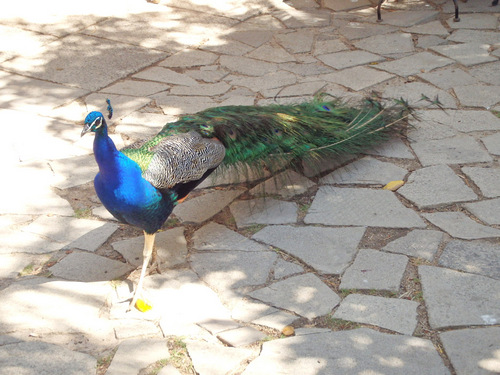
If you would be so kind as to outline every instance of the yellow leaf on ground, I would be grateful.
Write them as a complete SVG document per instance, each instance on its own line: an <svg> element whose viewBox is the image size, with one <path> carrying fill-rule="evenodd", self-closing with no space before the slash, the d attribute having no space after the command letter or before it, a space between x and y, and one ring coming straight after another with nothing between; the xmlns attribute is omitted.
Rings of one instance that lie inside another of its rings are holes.
<svg viewBox="0 0 500 375"><path fill-rule="evenodd" d="M402 186L404 185L404 181L400 180L395 180L397 181L392 181L383 187L384 190L396 191L398 189Z"/></svg>
<svg viewBox="0 0 500 375"><path fill-rule="evenodd" d="M142 299L138 299L136 302L135 306L139 311L144 312L148 311L152 309L152 306L147 303L143 300Z"/></svg>
<svg viewBox="0 0 500 375"><path fill-rule="evenodd" d="M283 335L288 336L292 336L294 333L295 332L293 327L291 326L285 326L282 331Z"/></svg>

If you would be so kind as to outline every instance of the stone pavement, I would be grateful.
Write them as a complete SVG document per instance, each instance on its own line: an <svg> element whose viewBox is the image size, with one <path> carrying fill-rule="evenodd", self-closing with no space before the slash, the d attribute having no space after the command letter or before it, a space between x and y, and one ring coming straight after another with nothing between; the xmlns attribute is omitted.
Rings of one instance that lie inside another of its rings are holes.
<svg viewBox="0 0 500 375"><path fill-rule="evenodd" d="M0 116L2 127L0 150L4 174L0 198L0 374L218 374L500 374L500 118L500 52L499 7L490 7L490 0L460 1L461 23L452 22L453 2L410 0L385 3L380 24L369 1L324 0L322 8L312 0L181 0L164 0L158 5L139 0L71 1L27 1L0 6ZM302 101L321 91L355 101L374 90L385 97L406 98L417 108L420 121L413 121L405 139L396 138L356 158L322 162L319 176L308 169L268 183L253 176L236 184L234 174L212 179L177 208L157 241L161 273L154 272L145 279L145 295L154 307L145 313L125 311L141 259L142 233L117 223L100 205L91 185L96 168L91 149L92 137L79 138L82 121L89 111L105 109L105 97L112 100L116 117L111 123L112 136L119 147L154 132L177 116L220 105ZM439 98L445 110L425 108L420 95ZM397 192L381 189L395 179L406 182ZM285 326L295 327L293 337L280 334ZM270 197L262 199L261 183Z"/></svg>

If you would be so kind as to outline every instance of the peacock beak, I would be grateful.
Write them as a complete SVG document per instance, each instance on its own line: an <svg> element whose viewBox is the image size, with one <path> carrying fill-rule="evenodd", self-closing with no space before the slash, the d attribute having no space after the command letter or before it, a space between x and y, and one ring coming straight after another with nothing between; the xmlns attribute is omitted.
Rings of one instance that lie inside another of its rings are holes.
<svg viewBox="0 0 500 375"><path fill-rule="evenodd" d="M82 128L81 137L82 137L91 130L92 124L88 123L85 123L83 130Z"/></svg>

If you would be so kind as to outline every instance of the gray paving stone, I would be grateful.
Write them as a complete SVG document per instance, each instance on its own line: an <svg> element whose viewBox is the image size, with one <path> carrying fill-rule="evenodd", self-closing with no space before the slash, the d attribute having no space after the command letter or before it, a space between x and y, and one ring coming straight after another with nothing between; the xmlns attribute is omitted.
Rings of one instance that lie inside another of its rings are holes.
<svg viewBox="0 0 500 375"><path fill-rule="evenodd" d="M323 7L337 11L350 10L362 7L371 6L373 5L367 0L363 0L355 3L349 0L323 0L322 3L322 7Z"/></svg>
<svg viewBox="0 0 500 375"><path fill-rule="evenodd" d="M16 227L21 224L26 224L32 221L33 220L33 216L29 215L18 215L16 214L12 215L6 214L8 215L0 215L0 230L4 230L10 228Z"/></svg>
<svg viewBox="0 0 500 375"><path fill-rule="evenodd" d="M339 307L332 316L334 318L374 325L407 335L412 335L417 325L417 312L418 302L402 299L356 294L349 294L341 303Z"/></svg>
<svg viewBox="0 0 500 375"><path fill-rule="evenodd" d="M267 42L273 37L273 32L266 30L259 30L247 30L235 31L229 34L227 37L236 40L254 47L258 47Z"/></svg>
<svg viewBox="0 0 500 375"><path fill-rule="evenodd" d="M209 332L213 335L216 335L217 333L232 329L240 328L240 324L229 318L223 319L210 319L199 323L199 326L203 328Z"/></svg>
<svg viewBox="0 0 500 375"><path fill-rule="evenodd" d="M106 93L110 93L122 95L142 96L146 96L158 93L159 92L168 90L170 86L162 83L156 82L146 82L127 79L122 81L115 83L99 91Z"/></svg>
<svg viewBox="0 0 500 375"><path fill-rule="evenodd" d="M243 86L248 88L255 92L258 92L275 88L279 88L293 84L297 83L297 77L293 74L287 71L277 71L257 77L233 76L227 77L227 81L234 86Z"/></svg>
<svg viewBox="0 0 500 375"><path fill-rule="evenodd" d="M385 251L404 254L409 256L422 258L431 261L437 252L441 243L444 238L444 233L436 230L413 230L405 236L392 241L382 249Z"/></svg>
<svg viewBox="0 0 500 375"><path fill-rule="evenodd" d="M500 196L500 169L496 168L469 167L463 167L462 170L479 188L484 196L488 198L494 198Z"/></svg>
<svg viewBox="0 0 500 375"><path fill-rule="evenodd" d="M120 121L115 128L115 133L124 134L135 139L143 139L146 137L156 135L163 126L167 123L175 121L177 117L156 113L149 113L135 112L120 120Z"/></svg>
<svg viewBox="0 0 500 375"><path fill-rule="evenodd" d="M151 303L152 309L144 313L134 309L127 314L126 310L129 304L132 290L128 287L126 291L117 302L112 305L110 315L111 319L131 319L150 320L159 323L164 336L180 336L194 334L200 337L205 331L198 326L208 321L219 320L226 320L230 317L229 310L223 306L217 294L204 283L200 279L192 270L180 269L174 269L164 273L145 277L143 298Z"/></svg>
<svg viewBox="0 0 500 375"><path fill-rule="evenodd" d="M486 44L472 43L464 43L460 44L435 46L430 48L432 50L455 60L461 64L466 66L470 66L487 62L496 61L495 57L489 55L489 51L490 45Z"/></svg>
<svg viewBox="0 0 500 375"><path fill-rule="evenodd" d="M403 180L408 171L391 163L386 162L382 162L376 159L369 157L365 157L336 170L328 175L320 179L320 184L364 184L368 185L375 184L384 185L391 181L398 180Z"/></svg>
<svg viewBox="0 0 500 375"><path fill-rule="evenodd" d="M201 223L210 218L219 212L236 198L243 193L243 190L212 190L214 191L209 191L202 195L189 199L175 207L173 212L182 222L190 222Z"/></svg>
<svg viewBox="0 0 500 375"><path fill-rule="evenodd" d="M168 364L159 371L157 375L182 375L180 371L174 366L172 364Z"/></svg>
<svg viewBox="0 0 500 375"><path fill-rule="evenodd" d="M441 67L452 64L454 61L448 58L439 56L428 52L421 52L405 57L396 60L380 63L376 65L376 68L384 70L405 77L411 75L428 71Z"/></svg>
<svg viewBox="0 0 500 375"><path fill-rule="evenodd" d="M397 292L399 291L401 281L409 259L405 255L391 254L375 250L367 249L361 249L358 253L354 262L345 272L342 278L340 286L341 289L366 289L385 290Z"/></svg>
<svg viewBox="0 0 500 375"><path fill-rule="evenodd" d="M327 328L316 328L312 327L314 328L299 328L295 330L295 336L314 335L314 334L331 332L331 330Z"/></svg>
<svg viewBox="0 0 500 375"><path fill-rule="evenodd" d="M456 164L482 162L491 162L493 159L473 137L464 135L458 135L454 137L437 140L432 140L424 142L417 142L412 144L413 149L423 166L428 166L440 164Z"/></svg>
<svg viewBox="0 0 500 375"><path fill-rule="evenodd" d="M250 200L236 201L230 205L230 210L236 222L236 225L240 228L254 224L282 224L295 223L297 219L297 206L295 203L276 200L271 198L259 198Z"/></svg>
<svg viewBox="0 0 500 375"><path fill-rule="evenodd" d="M500 67L500 63L497 59L496 62L475 66L469 69L469 73L474 77L479 80L487 84L500 85L500 78L496 73ZM492 54L494 55L496 50ZM466 85L462 83L461 85ZM497 55L498 57L498 52Z"/></svg>
<svg viewBox="0 0 500 375"><path fill-rule="evenodd" d="M161 337L161 332L157 325L153 322L145 320L127 319L120 319L117 324L114 324L114 328L116 339L121 340L134 338L141 337Z"/></svg>
<svg viewBox="0 0 500 375"><path fill-rule="evenodd" d="M321 74L332 72L332 68L327 67L319 62L307 63L300 63L290 62L286 63L279 64L279 68L286 71L305 77L315 76Z"/></svg>
<svg viewBox="0 0 500 375"><path fill-rule="evenodd" d="M359 243L365 231L365 228L328 228L308 226L304 227L283 226L279 225L277 226L268 226L255 234L252 238L282 249L291 255L297 257L319 272L325 274L338 274L342 273L354 257Z"/></svg>
<svg viewBox="0 0 500 375"><path fill-rule="evenodd" d="M244 236L221 225L214 222L210 222L195 232L192 238L193 242L193 248L197 250L209 250L213 251L222 250L245 251L255 252L262 251L268 251L269 247L251 240Z"/></svg>
<svg viewBox="0 0 500 375"><path fill-rule="evenodd" d="M500 300L496 297L500 291L500 281L483 276L465 273L453 270L429 266L419 266L419 273L422 285L424 298L429 316L429 324L433 328L474 325L486 325L497 324L500 320Z"/></svg>
<svg viewBox="0 0 500 375"><path fill-rule="evenodd" d="M492 86L484 84L473 84L475 85L459 86L455 87L454 91L460 102L463 106L478 107L483 107L488 109L492 106L500 101L500 91L497 86Z"/></svg>
<svg viewBox="0 0 500 375"><path fill-rule="evenodd" d="M307 190L315 185L311 180L293 171L286 171L271 178L249 190L250 193L254 195L271 195L276 194L286 198L291 197L305 193Z"/></svg>
<svg viewBox="0 0 500 375"><path fill-rule="evenodd" d="M229 55L242 56L253 50L252 46L233 40L224 40L223 44L221 44L221 40L217 37L213 39L215 40L210 40L201 46L202 50L220 54Z"/></svg>
<svg viewBox="0 0 500 375"><path fill-rule="evenodd" d="M50 374L64 374L91 375L95 374L96 363L96 359L90 355L69 350L60 346L38 341L16 343L0 347L0 375L20 374L27 375Z"/></svg>
<svg viewBox="0 0 500 375"><path fill-rule="evenodd" d="M218 56L216 54L208 52L195 49L185 49L174 54L168 57L164 60L159 63L160 66L172 68L182 68L198 66L203 66L208 65L213 63L217 60Z"/></svg>
<svg viewBox="0 0 500 375"><path fill-rule="evenodd" d="M316 94L321 91L322 88L326 86L326 83L322 80L318 81L315 81L299 83L286 87L279 91L279 97L302 96L312 97ZM275 90L271 90L271 92L261 91L265 97L270 97Z"/></svg>
<svg viewBox="0 0 500 375"><path fill-rule="evenodd" d="M227 345L234 347L240 347L249 345L253 344L258 341L263 340L266 336L264 333L252 327L243 327L239 328L222 332L217 335L218 339Z"/></svg>
<svg viewBox="0 0 500 375"><path fill-rule="evenodd" d="M450 268L467 272L478 274L500 280L500 245L484 241L471 241L455 240L447 243L439 259L439 265Z"/></svg>
<svg viewBox="0 0 500 375"><path fill-rule="evenodd" d="M122 342L118 348L108 369L106 372L107 375L136 375L140 370L157 361L162 359L166 359L170 357L167 345L167 341L164 339L140 339L130 339Z"/></svg>
<svg viewBox="0 0 500 375"><path fill-rule="evenodd" d="M253 58L259 60L275 63L293 62L297 60L289 53L285 49L280 46L269 44L264 44L251 52L247 54L247 57Z"/></svg>
<svg viewBox="0 0 500 375"><path fill-rule="evenodd" d="M8 73L3 71L0 74L3 89L0 93L0 108L53 116L53 109L63 104L69 103L73 100L89 93L89 90L76 87L71 87L39 79L34 79L21 75ZM44 92L43 98L34 98L27 95L31 92ZM9 87L8 91L4 87Z"/></svg>
<svg viewBox="0 0 500 375"><path fill-rule="evenodd" d="M498 20L495 15L481 14L462 14L460 17L460 22L454 22L452 17L447 22L448 26L453 29L493 29L497 28Z"/></svg>
<svg viewBox="0 0 500 375"><path fill-rule="evenodd" d="M314 49L314 54L317 55L321 55L338 52L348 50L348 48L342 41L338 39L335 39L323 40L320 39L316 41Z"/></svg>
<svg viewBox="0 0 500 375"><path fill-rule="evenodd" d="M411 151L405 143L399 138L392 138L387 141L377 146L372 149L365 151L366 154L378 156L382 156L391 158L408 159L413 159L415 158Z"/></svg>
<svg viewBox="0 0 500 375"><path fill-rule="evenodd" d="M439 14L439 12L432 10L415 10L410 12L406 11L396 11L384 14L383 19L383 23L396 26L405 27L413 26L419 24L428 22L436 19Z"/></svg>
<svg viewBox="0 0 500 375"><path fill-rule="evenodd" d="M118 278L131 271L132 267L122 262L117 261L93 254L87 253L73 252L53 266L49 268L53 275L67 280L82 281L88 282L97 281L112 280Z"/></svg>
<svg viewBox="0 0 500 375"><path fill-rule="evenodd" d="M386 60L382 57L365 51L346 51L344 52L339 52L323 55L317 56L317 58L327 65L332 67L336 69L342 69L370 63Z"/></svg>
<svg viewBox="0 0 500 375"><path fill-rule="evenodd" d="M463 206L471 213L485 223L489 225L500 225L500 198L495 198L497 199L485 200L478 202L468 203Z"/></svg>
<svg viewBox="0 0 500 375"><path fill-rule="evenodd" d="M92 153L92 137L80 138L81 126L70 126L66 121L57 120L53 118L45 117L32 113L13 110L0 109L0 122L9 123L15 122L19 125L5 129L4 139L0 143L2 150L0 155L4 164L10 163L12 167L25 165L28 162L41 162L45 160L63 159ZM30 110L27 105L25 110ZM45 109L50 110L49 105ZM26 98L28 103L30 98ZM38 101L42 104L43 100ZM59 177L56 173L55 178ZM53 136L57 133L57 137Z"/></svg>
<svg viewBox="0 0 500 375"><path fill-rule="evenodd" d="M264 288L248 293L251 297L262 301L278 308L284 309L310 319L330 313L333 308L340 302L340 298L316 276L308 272L307 274L291 277L285 280L276 282Z"/></svg>
<svg viewBox="0 0 500 375"><path fill-rule="evenodd" d="M2 25L0 31L5 37L0 43L0 48L2 52L0 54L0 61L4 61L17 56L21 56L29 54L35 54L43 52L43 46L56 39L54 36L40 34L14 27ZM12 43L13 39L17 42Z"/></svg>
<svg viewBox="0 0 500 375"><path fill-rule="evenodd" d="M214 375L225 374L239 367L241 363L255 354L253 350L244 348L236 348L226 347L220 344L189 340L186 344L189 356L197 373L201 375Z"/></svg>
<svg viewBox="0 0 500 375"><path fill-rule="evenodd" d="M384 97L399 99L402 97L409 102L410 105L416 108L436 108L436 106L432 105L427 101L422 99L423 95L432 100L438 98L440 103L443 108L456 108L457 106L454 98L444 90L438 89L430 85L420 82L411 82L405 84L394 86L388 86L384 91Z"/></svg>
<svg viewBox="0 0 500 375"><path fill-rule="evenodd" d="M277 256L274 252L252 252L230 251L220 251L216 253L198 253L192 254L190 259L193 270L213 289L220 292L224 292L228 290L242 287L265 284Z"/></svg>
<svg viewBox="0 0 500 375"><path fill-rule="evenodd" d="M481 43L485 44L496 45L500 43L500 37L496 31L476 30L464 29L460 29L453 32L448 38L449 41L464 43Z"/></svg>
<svg viewBox="0 0 500 375"><path fill-rule="evenodd" d="M8 345L10 344L14 344L22 342L22 340L17 338L10 335L0 335L0 346Z"/></svg>
<svg viewBox="0 0 500 375"><path fill-rule="evenodd" d="M118 221L105 207L102 205L92 209L92 215L105 220Z"/></svg>
<svg viewBox="0 0 500 375"><path fill-rule="evenodd" d="M60 197L53 191L50 185L53 181L53 175L48 164L43 162L33 162L29 163L22 163L22 166L8 167L4 166L4 173L10 177L16 184L4 184L0 198L0 213L5 214L36 214L41 215L49 213L59 215L72 216L74 212L67 200ZM37 189L32 188L33 181L37 181Z"/></svg>
<svg viewBox="0 0 500 375"><path fill-rule="evenodd" d="M108 125L112 126L118 121L120 117L124 117L142 108L151 103L151 98L147 97L143 97L120 95L106 93L96 92L67 104L53 110L51 116L80 124L90 111L104 111L104 104L106 99L110 99L114 109L114 113L121 115L115 116L112 120L108 119ZM110 135L118 148L119 142L124 142L118 137ZM79 128L77 131L73 131L73 137L77 138L80 134ZM91 137L87 136L87 142L91 145Z"/></svg>
<svg viewBox="0 0 500 375"><path fill-rule="evenodd" d="M357 48L382 55L387 56L395 55L397 54L413 52L414 48L411 34L407 33L398 32L394 33L381 35L377 35L356 41L353 43Z"/></svg>
<svg viewBox="0 0 500 375"><path fill-rule="evenodd" d="M299 11L291 9L287 9L285 10L280 10L273 12L273 16L280 20L286 27L291 28L323 27L330 25L331 12L324 9L303 9Z"/></svg>
<svg viewBox="0 0 500 375"><path fill-rule="evenodd" d="M155 239L155 246L158 262L161 269L172 267L186 262L187 250L187 243L184 234L184 227L175 228L163 231L157 233ZM129 263L135 267L141 266L143 262L144 235L133 238L119 241L112 243L113 249L119 252L126 260Z"/></svg>
<svg viewBox="0 0 500 375"><path fill-rule="evenodd" d="M228 75L228 72L224 70L219 68L219 66L215 65L208 65L204 66L198 67L185 71L186 74L200 82L213 83L219 82Z"/></svg>
<svg viewBox="0 0 500 375"><path fill-rule="evenodd" d="M261 302L245 297L237 301L232 308L231 313L231 317L237 320L249 322L259 319L267 315L278 312L279 310L275 308Z"/></svg>
<svg viewBox="0 0 500 375"><path fill-rule="evenodd" d="M439 121L440 120L439 115L436 116L435 110L418 110L416 113L418 119L410 119L409 122L412 125L408 131L408 140L413 143L418 142L425 142L433 140L441 140L447 138L451 138L461 133L453 128Z"/></svg>
<svg viewBox="0 0 500 375"><path fill-rule="evenodd" d="M303 160L302 164L303 168L303 174L307 177L312 177L327 171L330 171L334 169L339 167L348 162L356 159L356 155L344 155L337 158L326 157L321 157L313 162Z"/></svg>
<svg viewBox="0 0 500 375"><path fill-rule="evenodd" d="M144 67L152 64L165 57L164 53L151 49L146 49L115 41L78 34L73 34L48 44L44 53L35 57L19 57L3 63L4 68L12 70L18 73L53 82L71 85L90 90L97 90L115 81ZM52 63L46 64L47 59ZM40 69L41 65L45 67Z"/></svg>
<svg viewBox="0 0 500 375"><path fill-rule="evenodd" d="M363 373L397 374L420 375L425 367L427 372L437 375L445 375L450 374L435 349L431 341L404 335L395 335L379 332L366 328L335 332L322 332L270 341L263 344L262 351L259 357L252 362L241 375L279 374L290 375L299 373L303 375L312 375L321 373L330 374L339 373L339 368L343 375L351 375ZM315 360L310 360L313 355Z"/></svg>
<svg viewBox="0 0 500 375"><path fill-rule="evenodd" d="M440 337L447 354L451 361L458 375L475 374L489 374L500 373L500 362L497 354L500 349L500 345L498 339L500 336L500 327L487 328L477 329L471 328L440 333Z"/></svg>
<svg viewBox="0 0 500 375"><path fill-rule="evenodd" d="M278 259L273 270L274 271L273 276L275 280L277 280L294 274L301 273L304 271L303 267L295 263L284 261L283 259L279 258Z"/></svg>
<svg viewBox="0 0 500 375"><path fill-rule="evenodd" d="M478 83L478 80L470 74L459 68L454 66L438 70L418 74L418 78L419 77L427 81L444 90L447 90L454 87L462 85L468 85Z"/></svg>
<svg viewBox="0 0 500 375"><path fill-rule="evenodd" d="M349 22L338 29L340 34L349 40L354 40L376 35L380 35L389 33L399 30L396 28L388 25L358 22Z"/></svg>
<svg viewBox="0 0 500 375"><path fill-rule="evenodd" d="M3 254L0 250L0 278L14 278L27 266L33 263L34 257L30 255L26 254L19 253L7 254Z"/></svg>
<svg viewBox="0 0 500 375"><path fill-rule="evenodd" d="M234 56L230 56L224 55L220 57L220 65L225 68L231 71L249 76L259 76L277 71L277 65L274 63L266 62L246 57Z"/></svg>
<svg viewBox="0 0 500 375"><path fill-rule="evenodd" d="M361 66L349 68L340 71L323 75L321 78L327 81L339 84L357 91L368 88L369 87L386 81L394 77L394 75L367 67Z"/></svg>
<svg viewBox="0 0 500 375"><path fill-rule="evenodd" d="M401 228L424 227L425 225L418 215L413 211L403 206L392 192L385 190L378 190L354 188L338 188L327 186L322 186L318 191L310 208L304 220L305 224L342 225L353 225L383 227Z"/></svg>
<svg viewBox="0 0 500 375"><path fill-rule="evenodd" d="M114 338L114 333L108 319L102 316L101 311L108 295L112 293L113 289L109 282L83 282L63 281L40 277L15 283L0 291L0 297L2 301L0 308L2 319L0 323L0 332L13 332L39 334L74 333L82 332L89 338L97 338L100 342ZM18 313L12 314L12 310Z"/></svg>
<svg viewBox="0 0 500 375"><path fill-rule="evenodd" d="M200 84L193 86L175 86L170 89L170 93L173 95L186 96L214 96L221 95L225 93L229 90L231 86L224 82L218 82L216 83L212 83Z"/></svg>
<svg viewBox="0 0 500 375"><path fill-rule="evenodd" d="M49 165L56 175L52 186L56 187L60 189L65 189L81 185L91 181L94 179L99 170L97 164L93 155L84 155L70 158L50 161Z"/></svg>
<svg viewBox="0 0 500 375"><path fill-rule="evenodd" d="M464 183L462 179L455 174L451 168L446 165L434 165L436 166L426 167L415 171L409 176L405 185L398 189L398 193L415 204L420 208L427 208L443 206L458 202L477 200L477 195Z"/></svg>
<svg viewBox="0 0 500 375"><path fill-rule="evenodd" d="M177 96L173 96L168 93L163 92L151 96L161 108L165 114L175 116L183 114L190 114L194 113L210 108L214 107L219 104L212 99L207 97L197 97L195 101L192 97Z"/></svg>
<svg viewBox="0 0 500 375"><path fill-rule="evenodd" d="M447 110L446 112L441 110L430 110L425 112L425 121L433 122L435 125L451 127L461 132L470 132L488 130L500 130L500 119L488 111L482 110Z"/></svg>
<svg viewBox="0 0 500 375"><path fill-rule="evenodd" d="M118 229L118 225L113 223L105 223L94 220L73 218L54 216L41 216L27 226L22 229L25 232L47 237L54 241L59 242L63 248L75 248L94 252Z"/></svg>
<svg viewBox="0 0 500 375"><path fill-rule="evenodd" d="M447 43L445 39L441 37L433 35L420 35L417 40L416 47L424 49L433 46L444 44Z"/></svg>
<svg viewBox="0 0 500 375"><path fill-rule="evenodd" d="M30 233L25 233L18 229L2 229L0 232L2 236L3 242L0 248L0 254L22 253L37 254L43 254L53 252L59 250L63 247L63 244L52 240L45 237Z"/></svg>
<svg viewBox="0 0 500 375"><path fill-rule="evenodd" d="M197 85L197 82L187 74L182 74L169 69L163 67L153 66L142 71L138 73L132 77L142 79L169 84L183 85L188 86L193 86ZM163 89L158 91L164 91Z"/></svg>
<svg viewBox="0 0 500 375"><path fill-rule="evenodd" d="M445 27L441 23L439 20L437 20L422 24L416 25L408 28L402 29L406 32L416 34L424 34L441 36L445 36L445 37L449 35L449 33Z"/></svg>
<svg viewBox="0 0 500 375"><path fill-rule="evenodd" d="M299 318L296 315L282 311L277 311L266 315L252 321L252 323L260 326L264 326L272 328L277 330L281 332L283 328L291 324Z"/></svg>
<svg viewBox="0 0 500 375"><path fill-rule="evenodd" d="M479 224L468 217L468 216L461 212L437 212L433 213L424 213L423 216L433 224L445 231L455 238L466 239L475 239L500 237L500 230Z"/></svg>

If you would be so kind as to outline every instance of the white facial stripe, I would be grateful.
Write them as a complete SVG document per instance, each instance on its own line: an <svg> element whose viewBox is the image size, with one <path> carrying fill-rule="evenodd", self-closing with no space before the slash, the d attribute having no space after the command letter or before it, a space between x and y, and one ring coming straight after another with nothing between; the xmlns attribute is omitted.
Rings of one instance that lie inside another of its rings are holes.
<svg viewBox="0 0 500 375"><path fill-rule="evenodd" d="M100 117L98 117L92 122L91 127L94 127L95 124L95 129L98 129L101 125L102 127L102 118Z"/></svg>

